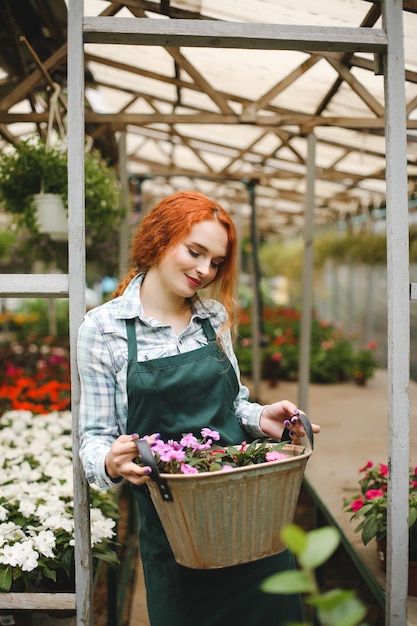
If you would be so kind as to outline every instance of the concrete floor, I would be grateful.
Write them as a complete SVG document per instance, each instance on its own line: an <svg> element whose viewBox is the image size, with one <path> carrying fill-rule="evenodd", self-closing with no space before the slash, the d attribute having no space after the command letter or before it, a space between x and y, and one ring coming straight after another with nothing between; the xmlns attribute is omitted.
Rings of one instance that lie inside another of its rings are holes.
<svg viewBox="0 0 417 626"><path fill-rule="evenodd" d="M308 408L306 412L312 422L320 424L322 431L315 439L315 448L307 466L306 477L339 524L357 552L380 586L385 588L385 575L380 569L374 542L364 547L359 535L354 533L355 524L350 522L350 515L342 510L343 499L358 492L358 469L370 460L376 463L386 463L388 446L387 407L387 371L379 370L364 388L351 383L328 385L311 385L309 389ZM146 609L141 568L138 568L135 592L133 600L130 626L149 626ZM283 381L273 388L263 383L260 392L260 402L267 404L284 398L297 402L297 384ZM410 382L410 464L417 464L417 383ZM417 598L408 598L408 626L417 626Z"/></svg>

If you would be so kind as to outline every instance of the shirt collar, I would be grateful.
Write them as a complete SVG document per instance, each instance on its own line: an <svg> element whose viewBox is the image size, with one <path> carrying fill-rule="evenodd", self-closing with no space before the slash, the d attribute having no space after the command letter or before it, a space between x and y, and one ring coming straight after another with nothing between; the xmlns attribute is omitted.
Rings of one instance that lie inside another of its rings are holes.
<svg viewBox="0 0 417 626"><path fill-rule="evenodd" d="M144 273L136 275L129 284L124 292L120 297L119 307L116 316L119 319L129 319L137 317L145 321L147 320L143 310L140 298L140 287L143 281L145 274ZM210 314L209 309L205 306L204 301L199 298L192 302L192 319L196 317L203 318L208 318Z"/></svg>

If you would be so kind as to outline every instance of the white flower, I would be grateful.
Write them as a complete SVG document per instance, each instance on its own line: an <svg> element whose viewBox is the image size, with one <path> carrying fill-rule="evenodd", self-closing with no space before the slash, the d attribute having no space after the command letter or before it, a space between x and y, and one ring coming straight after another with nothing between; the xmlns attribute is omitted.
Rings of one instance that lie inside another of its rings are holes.
<svg viewBox="0 0 417 626"><path fill-rule="evenodd" d="M26 499L22 499L20 502L19 507L19 511L21 512L24 517L29 517L34 514L34 513L36 509L36 505L33 501Z"/></svg>
<svg viewBox="0 0 417 626"><path fill-rule="evenodd" d="M0 563L20 570L18 574L26 585L39 580L39 574L45 566L40 556L54 560L58 569L68 557L68 551L74 548L74 506L72 452L72 419L70 411L34 416L30 411L10 411L0 417ZM115 520L104 516L100 508L91 509L92 546L111 540L114 535ZM109 551L114 549L110 542ZM61 547L57 550L57 541Z"/></svg>
<svg viewBox="0 0 417 626"><path fill-rule="evenodd" d="M105 517L100 509L92 508L91 511L91 545L93 546L97 543L101 542L104 538L110 539L114 536L115 532L114 533L115 521Z"/></svg>
<svg viewBox="0 0 417 626"><path fill-rule="evenodd" d="M54 558L54 554L53 549L56 545L56 540L54 535L52 531L48 530L41 530L38 534L33 536L33 544L36 549L42 554L46 557L50 558Z"/></svg>
<svg viewBox="0 0 417 626"><path fill-rule="evenodd" d="M48 528L53 530L57 530L61 529L66 531L70 534L74 533L73 532L74 526L74 520L63 515L56 514L58 515L53 515L48 517L43 520L44 525Z"/></svg>
<svg viewBox="0 0 417 626"><path fill-rule="evenodd" d="M23 560L21 564L22 571L26 571L29 572L37 568L38 564L39 553L33 549L33 544L29 541L22 543L24 549L22 552ZM19 545L18 543L14 545Z"/></svg>
<svg viewBox="0 0 417 626"><path fill-rule="evenodd" d="M4 545L7 542L11 543L16 541L20 541L25 538L25 535L21 528L13 522L11 521L0 524L0 546Z"/></svg>
<svg viewBox="0 0 417 626"><path fill-rule="evenodd" d="M14 567L20 565L21 544L17 543L12 545L6 545L0 552L0 563Z"/></svg>
<svg viewBox="0 0 417 626"><path fill-rule="evenodd" d="M20 543L19 542L4 547L0 552L0 562L13 567L21 567L22 571L31 571L37 567L39 555L33 548L33 544L29 539Z"/></svg>

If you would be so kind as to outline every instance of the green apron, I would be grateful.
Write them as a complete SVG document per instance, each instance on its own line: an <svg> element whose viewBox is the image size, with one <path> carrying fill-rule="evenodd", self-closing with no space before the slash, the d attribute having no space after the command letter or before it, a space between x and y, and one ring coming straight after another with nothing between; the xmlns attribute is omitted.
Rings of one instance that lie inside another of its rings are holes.
<svg viewBox="0 0 417 626"><path fill-rule="evenodd" d="M258 588L264 579L278 571L294 568L294 559L288 551L256 562L216 570L195 570L177 564L149 495L148 487L132 487L139 506L139 540L146 587L149 618L152 626L215 626L238 623L243 626L271 623L277 626L293 621L303 622L300 598L296 595L284 596L264 593ZM241 427L234 412L234 403L239 387L234 369L227 357L217 344L215 333L208 319L200 320L208 339L208 345L185 353L141 362L137 362L137 349L135 329L135 320L127 320L128 354L127 388L128 392L128 433L138 432L142 436L159 431L163 440L180 439L184 433L191 432L199 438L202 427L207 427L219 431L222 444L235 444L249 439L248 435Z"/></svg>

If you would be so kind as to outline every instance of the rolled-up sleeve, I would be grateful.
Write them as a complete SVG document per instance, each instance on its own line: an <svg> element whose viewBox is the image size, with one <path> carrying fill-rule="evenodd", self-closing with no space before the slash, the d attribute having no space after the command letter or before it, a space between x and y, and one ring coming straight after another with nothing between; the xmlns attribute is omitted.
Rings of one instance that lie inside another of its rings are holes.
<svg viewBox="0 0 417 626"><path fill-rule="evenodd" d="M80 450L80 456L87 479L90 483L94 483L102 489L109 489L114 483L105 471L105 458L113 442L121 433L120 421L116 414L116 403L117 373L113 357L105 336L97 320L87 315L79 330L78 336L77 359L81 385L81 398L79 420Z"/></svg>

